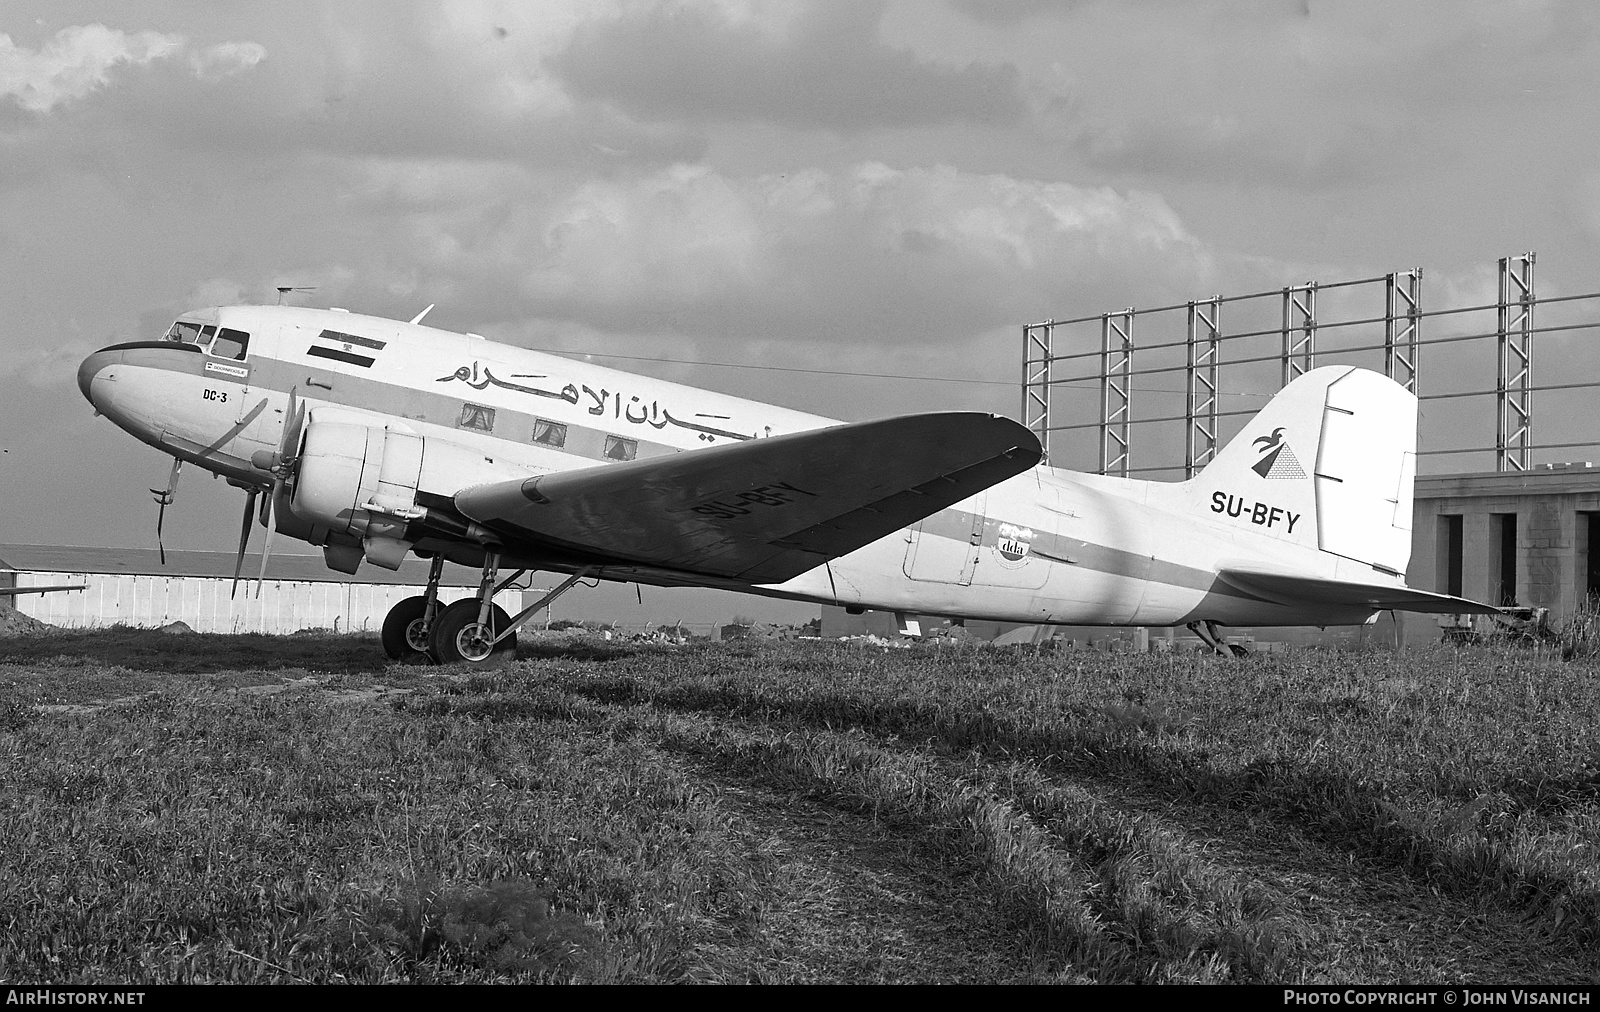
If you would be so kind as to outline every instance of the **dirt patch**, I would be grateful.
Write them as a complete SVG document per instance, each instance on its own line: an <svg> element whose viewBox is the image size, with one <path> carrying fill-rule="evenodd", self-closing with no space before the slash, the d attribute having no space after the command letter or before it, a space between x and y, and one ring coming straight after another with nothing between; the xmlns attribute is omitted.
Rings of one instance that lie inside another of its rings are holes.
<svg viewBox="0 0 1600 1012"><path fill-rule="evenodd" d="M1519 914L1493 902L1445 894L1405 870L1312 838L1271 814L1154 795L1142 789L1078 782L1130 812L1147 814L1201 847L1209 862L1243 880L1252 880L1265 887L1283 908L1312 930L1322 953L1320 959L1302 955L1306 983L1431 981L1459 983L1522 980L1593 982L1596 969L1592 957L1554 947Z"/></svg>
<svg viewBox="0 0 1600 1012"><path fill-rule="evenodd" d="M890 825L832 805L753 781L731 778L721 771L698 768L696 774L716 784L721 802L778 862L772 888L763 899L759 944L731 945L716 961L750 982L817 983L1012 983L1052 981L1045 957L1018 943L1017 927L996 909L994 898L971 869L949 867L946 859Z"/></svg>
<svg viewBox="0 0 1600 1012"><path fill-rule="evenodd" d="M320 679L309 676L244 685L217 686L213 699L217 702L240 697L260 698L294 692L319 692L331 702L344 703L370 703L410 694L414 689L380 684L350 688L331 688L323 685ZM108 708L135 704L156 693L146 692L135 695L87 699L79 703L38 704L34 707L39 713L73 715L89 714Z"/></svg>

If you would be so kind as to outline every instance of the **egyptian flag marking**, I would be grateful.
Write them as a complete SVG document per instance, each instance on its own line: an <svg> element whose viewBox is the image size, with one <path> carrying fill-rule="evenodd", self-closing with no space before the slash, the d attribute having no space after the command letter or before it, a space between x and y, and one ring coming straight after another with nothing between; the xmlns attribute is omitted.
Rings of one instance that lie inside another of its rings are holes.
<svg viewBox="0 0 1600 1012"><path fill-rule="evenodd" d="M375 352L380 351L386 346L386 342L365 337L324 329L316 340L323 343L313 343L308 349L307 354L312 357L318 357L370 369L375 360L373 356L357 353L356 347L369 349Z"/></svg>

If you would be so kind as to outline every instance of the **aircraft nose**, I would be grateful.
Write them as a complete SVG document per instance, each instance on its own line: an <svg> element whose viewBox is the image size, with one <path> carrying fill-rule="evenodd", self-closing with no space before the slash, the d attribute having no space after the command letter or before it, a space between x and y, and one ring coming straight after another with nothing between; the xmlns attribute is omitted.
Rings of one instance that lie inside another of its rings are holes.
<svg viewBox="0 0 1600 1012"><path fill-rule="evenodd" d="M77 372L77 380L80 390L85 398L98 409L99 405L95 403L92 388L93 380L101 371L112 363L115 357L115 352L97 351L84 359Z"/></svg>

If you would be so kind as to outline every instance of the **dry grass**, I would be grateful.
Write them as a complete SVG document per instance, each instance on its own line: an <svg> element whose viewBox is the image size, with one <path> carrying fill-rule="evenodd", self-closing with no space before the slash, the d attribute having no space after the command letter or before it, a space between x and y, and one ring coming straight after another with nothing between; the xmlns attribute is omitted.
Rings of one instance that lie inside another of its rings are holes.
<svg viewBox="0 0 1600 1012"><path fill-rule="evenodd" d="M937 980L1198 981L1516 979L1519 967L1542 967L1540 979L1595 980L1600 917L1600 754L1593 741L1600 700L1593 668L1528 652L1471 650L1394 654L1308 651L1236 661L1198 656L1061 655L972 647L895 651L817 643L645 647L582 641L526 649L517 665L481 675L379 665L375 644L341 638L181 637L122 631L0 640L0 833L12 855L0 870L0 978L56 981ZM873 881L858 897L832 895L842 865L871 852Z"/></svg>

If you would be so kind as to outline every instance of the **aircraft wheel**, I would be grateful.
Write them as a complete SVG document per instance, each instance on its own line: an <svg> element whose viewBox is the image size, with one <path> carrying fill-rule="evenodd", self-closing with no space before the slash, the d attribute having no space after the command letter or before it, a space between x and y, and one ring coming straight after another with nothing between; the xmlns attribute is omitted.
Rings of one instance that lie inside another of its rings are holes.
<svg viewBox="0 0 1600 1012"><path fill-rule="evenodd" d="M489 665L503 663L515 658L516 637L514 633L495 645L493 630L504 630L510 623L509 616L497 605L491 608L491 629L478 624L479 599L472 598L454 602L438 614L430 634L430 651L440 664L466 663L476 665Z"/></svg>
<svg viewBox="0 0 1600 1012"><path fill-rule="evenodd" d="M409 663L430 663L428 636L423 629L426 610L426 597L415 596L401 601L390 609L383 622L381 637L384 650L387 656L394 660Z"/></svg>

